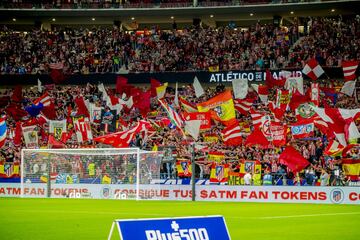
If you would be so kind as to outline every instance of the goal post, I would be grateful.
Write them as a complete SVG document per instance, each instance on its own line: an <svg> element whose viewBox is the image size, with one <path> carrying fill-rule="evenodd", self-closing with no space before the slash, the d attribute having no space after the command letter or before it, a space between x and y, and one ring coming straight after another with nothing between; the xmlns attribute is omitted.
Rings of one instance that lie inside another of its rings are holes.
<svg viewBox="0 0 360 240"><path fill-rule="evenodd" d="M162 154L159 152L153 152L143 151L138 148L91 148L87 149L22 149L21 156L21 180L20 189L21 197L41 197L64 198L85 198L142 199L156 199L156 196L149 194L145 194L152 179L160 177L161 158Z"/></svg>

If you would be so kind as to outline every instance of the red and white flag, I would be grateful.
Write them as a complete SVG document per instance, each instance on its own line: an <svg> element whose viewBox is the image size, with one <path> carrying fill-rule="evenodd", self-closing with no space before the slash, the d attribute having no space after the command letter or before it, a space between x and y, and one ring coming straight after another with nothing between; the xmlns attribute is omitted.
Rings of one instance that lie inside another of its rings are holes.
<svg viewBox="0 0 360 240"><path fill-rule="evenodd" d="M184 126L184 122L182 118L180 116L174 109L173 107L168 104L162 99L158 99L158 100L161 104L167 113L169 118L174 125L180 128L182 128Z"/></svg>
<svg viewBox="0 0 360 240"><path fill-rule="evenodd" d="M262 123L262 117L265 115L255 110L251 109L250 112L252 120L253 125L256 129L260 127Z"/></svg>
<svg viewBox="0 0 360 240"><path fill-rule="evenodd" d="M353 120L358 117L360 113L360 109L354 109L348 110L350 109L328 108L320 108L311 106L321 119L326 122L331 130L335 135L339 143L344 146L347 146L347 141L355 139L360 138L360 134Z"/></svg>
<svg viewBox="0 0 360 240"><path fill-rule="evenodd" d="M258 84L260 85L255 84L251 84L252 88L256 91L260 99L263 103L267 103L268 99L268 93L269 95L268 89L269 88L265 85Z"/></svg>
<svg viewBox="0 0 360 240"><path fill-rule="evenodd" d="M344 73L344 77L345 81L353 81L356 77L355 73L359 63L358 61L343 61L342 64L343 71Z"/></svg>
<svg viewBox="0 0 360 240"><path fill-rule="evenodd" d="M237 123L230 126L225 127L225 129L221 132L223 140L225 145L230 146L237 146L241 145L242 141L241 129L238 123L236 122Z"/></svg>
<svg viewBox="0 0 360 240"><path fill-rule="evenodd" d="M52 101L51 97L49 96L47 92L44 93L44 94L35 100L34 101L33 103L36 105L39 105L37 104L42 103L44 107L46 107L50 106L50 105Z"/></svg>
<svg viewBox="0 0 360 240"><path fill-rule="evenodd" d="M341 93L343 93L349 96L353 96L355 88L356 83L354 80L356 77L355 73L358 66L359 62L355 61L343 61L342 65L344 74L344 78L345 82L341 90Z"/></svg>
<svg viewBox="0 0 360 240"><path fill-rule="evenodd" d="M310 97L311 101L312 102L317 106L319 106L320 100L320 91L319 84L317 83L311 83Z"/></svg>
<svg viewBox="0 0 360 240"><path fill-rule="evenodd" d="M135 138L136 134L137 134L141 132L151 130L152 128L150 123L146 121L140 120L136 126L128 130L110 134L103 136L98 137L94 139L94 141L102 143L111 145L115 147L129 147L130 142Z"/></svg>
<svg viewBox="0 0 360 240"><path fill-rule="evenodd" d="M26 147L31 149L39 147L38 146L38 133L36 124L31 126L25 126L27 127L22 126L22 132L23 134Z"/></svg>
<svg viewBox="0 0 360 240"><path fill-rule="evenodd" d="M328 144L328 145L324 151L324 154L327 155L335 155L341 153L342 151L345 147L335 140L331 140Z"/></svg>
<svg viewBox="0 0 360 240"><path fill-rule="evenodd" d="M194 112L198 112L198 111L197 107L192 104L184 99L185 98L180 97L179 100L180 103L183 110L188 113Z"/></svg>
<svg viewBox="0 0 360 240"><path fill-rule="evenodd" d="M324 72L323 68L319 65L315 58L309 60L303 69L302 72L312 79L313 80L315 80L319 78Z"/></svg>
<svg viewBox="0 0 360 240"><path fill-rule="evenodd" d="M256 99L247 98L245 99L234 99L234 106L237 111L242 114L245 115L249 114L249 112L255 100Z"/></svg>
<svg viewBox="0 0 360 240"><path fill-rule="evenodd" d="M74 126L76 134L77 139L79 143L80 143L94 139L93 138L89 118L85 117L79 117L81 118L77 118L74 122Z"/></svg>

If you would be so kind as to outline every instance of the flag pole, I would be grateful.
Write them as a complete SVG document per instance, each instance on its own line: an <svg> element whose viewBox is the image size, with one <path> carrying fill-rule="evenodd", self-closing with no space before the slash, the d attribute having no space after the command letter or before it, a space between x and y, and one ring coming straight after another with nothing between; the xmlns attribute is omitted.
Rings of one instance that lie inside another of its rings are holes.
<svg viewBox="0 0 360 240"><path fill-rule="evenodd" d="M191 145L191 167L192 173L191 177L192 191L192 201L196 201L195 186L195 179L196 181L195 176L195 143L194 141Z"/></svg>
<svg viewBox="0 0 360 240"><path fill-rule="evenodd" d="M161 99L158 99L158 100L165 110L167 113L169 117L170 115L170 114L165 105ZM184 139L186 139L186 135L183 129L179 126L177 126L177 124L175 125L179 128L183 135Z"/></svg>
<svg viewBox="0 0 360 240"><path fill-rule="evenodd" d="M353 95L354 93L355 103L358 104L357 88L356 86L357 82L357 78L355 81L355 87L354 91Z"/></svg>

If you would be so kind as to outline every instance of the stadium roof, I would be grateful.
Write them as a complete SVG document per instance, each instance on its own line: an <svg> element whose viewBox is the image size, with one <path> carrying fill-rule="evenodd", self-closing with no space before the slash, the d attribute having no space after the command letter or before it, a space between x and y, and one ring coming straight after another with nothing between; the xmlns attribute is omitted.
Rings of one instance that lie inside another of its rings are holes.
<svg viewBox="0 0 360 240"><path fill-rule="evenodd" d="M360 7L360 1L350 0L344 1L308 2L304 3L290 3L237 6L196 7L172 8L139 8L133 9L129 8L109 9L0 9L0 24L14 24L13 18L16 18L16 24L33 24L34 20L51 23L52 19L56 19L56 24L112 24L115 19L124 23L135 21L141 24L153 24L170 23L175 19L177 23L190 23L195 18L199 18L211 25L215 25L219 22L238 21L246 22L273 18L273 16L292 17L296 16L300 17L315 16L329 16L358 14ZM91 21L94 17L95 20Z"/></svg>

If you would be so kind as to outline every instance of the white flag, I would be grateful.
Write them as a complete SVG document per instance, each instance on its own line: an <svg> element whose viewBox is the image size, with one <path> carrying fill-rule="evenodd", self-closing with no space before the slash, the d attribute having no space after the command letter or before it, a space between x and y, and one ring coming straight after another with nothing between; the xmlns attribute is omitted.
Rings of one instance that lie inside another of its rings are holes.
<svg viewBox="0 0 360 240"><path fill-rule="evenodd" d="M246 79L234 79L233 81L232 79L233 90L235 99L242 99L246 98L248 91L248 80Z"/></svg>
<svg viewBox="0 0 360 240"><path fill-rule="evenodd" d="M40 93L42 92L42 84L40 80L38 78L37 82L37 86L39 94Z"/></svg>
<svg viewBox="0 0 360 240"><path fill-rule="evenodd" d="M22 126L22 130L25 142L26 148L37 148L38 146L38 133L36 129L36 125L31 126L23 127Z"/></svg>
<svg viewBox="0 0 360 240"><path fill-rule="evenodd" d="M175 107L179 107L179 103L178 92L178 82L176 82L176 86L175 93L174 103Z"/></svg>
<svg viewBox="0 0 360 240"><path fill-rule="evenodd" d="M301 77L288 77L286 81L284 87L287 91L288 90L293 93L294 91L295 93L296 89L303 95L304 95L303 78Z"/></svg>
<svg viewBox="0 0 360 240"><path fill-rule="evenodd" d="M196 140L198 139L200 130L201 122L203 121L199 120L192 120L190 121L186 121L185 124L185 131L190 135Z"/></svg>
<svg viewBox="0 0 360 240"><path fill-rule="evenodd" d="M195 75L193 86L195 90L195 94L197 98L198 98L205 93L204 90L201 85L197 77Z"/></svg>
<svg viewBox="0 0 360 240"><path fill-rule="evenodd" d="M356 82L357 81L348 81L346 82L345 82L341 90L341 93L343 93L351 97L352 96L353 96L355 88Z"/></svg>

